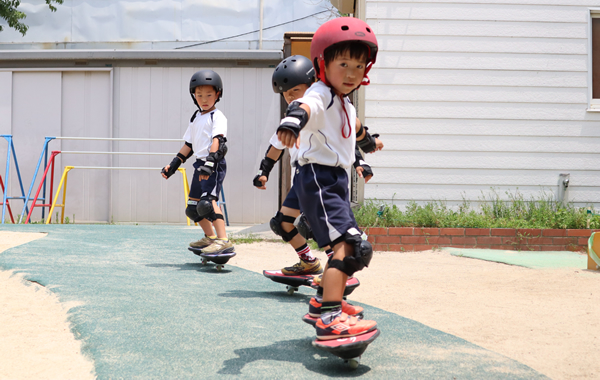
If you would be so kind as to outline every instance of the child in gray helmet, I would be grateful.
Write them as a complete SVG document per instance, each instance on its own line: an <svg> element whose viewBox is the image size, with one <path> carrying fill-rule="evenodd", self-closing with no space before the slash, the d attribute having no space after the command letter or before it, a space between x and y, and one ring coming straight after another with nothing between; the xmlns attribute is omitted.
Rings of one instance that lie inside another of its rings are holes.
<svg viewBox="0 0 600 380"><path fill-rule="evenodd" d="M204 232L205 237L195 242L190 243L190 247L199 248L205 253L224 253L233 252L234 247L227 237L223 215L217 204L226 172L226 152L227 120L223 113L214 106L221 99L223 92L223 85L220 76L212 70L202 70L195 73L190 80L189 90L194 103L198 108L193 115L184 136L185 143L171 163L163 168L162 175L167 180L190 156L195 155L196 161L193 165L195 169L193 174L187 207L184 213L194 222L199 223Z"/></svg>

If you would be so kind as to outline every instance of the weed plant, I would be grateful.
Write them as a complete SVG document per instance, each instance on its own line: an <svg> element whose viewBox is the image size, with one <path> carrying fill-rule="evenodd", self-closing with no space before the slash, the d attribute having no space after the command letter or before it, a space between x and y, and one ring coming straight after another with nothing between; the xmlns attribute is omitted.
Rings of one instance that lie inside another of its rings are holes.
<svg viewBox="0 0 600 380"><path fill-rule="evenodd" d="M433 200L420 205L411 200L403 211L395 205L389 205L377 200L368 200L354 213L359 226L370 227L426 227L449 228L510 228L571 229L600 228L600 215L596 215L593 208L576 208L572 202L565 204L554 199L554 194L550 192L543 192L537 197L533 196L528 200L517 190L514 194L506 191L507 199L502 199L494 188L489 195L482 194L476 207L471 207L470 202L463 198L463 202L457 207L449 207L445 201Z"/></svg>

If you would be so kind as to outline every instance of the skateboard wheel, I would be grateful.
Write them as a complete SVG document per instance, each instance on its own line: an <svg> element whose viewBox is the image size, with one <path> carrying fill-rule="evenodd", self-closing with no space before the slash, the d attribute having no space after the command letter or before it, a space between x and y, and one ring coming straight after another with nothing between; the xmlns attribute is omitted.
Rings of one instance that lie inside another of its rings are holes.
<svg viewBox="0 0 600 380"><path fill-rule="evenodd" d="M296 287L290 286L286 286L287 292L289 295L293 295L295 291L298 291L298 288Z"/></svg>
<svg viewBox="0 0 600 380"><path fill-rule="evenodd" d="M216 266L217 271L219 271L219 272L223 269L223 265L219 264Z"/></svg>
<svg viewBox="0 0 600 380"><path fill-rule="evenodd" d="M360 363L360 357L356 358L350 359L349 358L348 363L351 369L357 369Z"/></svg>
<svg viewBox="0 0 600 380"><path fill-rule="evenodd" d="M202 261L202 265L207 265L208 261L208 260L203 258Z"/></svg>

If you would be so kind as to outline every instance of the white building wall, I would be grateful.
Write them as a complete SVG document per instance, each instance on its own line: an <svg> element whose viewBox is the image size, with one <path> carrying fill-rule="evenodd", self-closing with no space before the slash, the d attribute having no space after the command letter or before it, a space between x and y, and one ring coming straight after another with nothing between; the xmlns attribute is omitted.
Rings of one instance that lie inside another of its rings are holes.
<svg viewBox="0 0 600 380"><path fill-rule="evenodd" d="M195 108L189 93L189 79L195 71L211 67L115 67L111 69L0 69L0 112L0 134L12 134L25 193L29 188L46 136L163 139L181 139ZM224 186L227 209L230 223L265 223L275 214L278 204L278 169L272 172L267 191L256 190L251 183L279 118L279 96L273 92L270 82L273 68L212 67L222 77L224 84L224 97L217 105L228 118L228 168ZM65 216L78 222L92 222L185 223L185 201L181 174L177 173L167 181L162 178L159 170L142 171L91 169L73 169L68 174ZM61 154L57 156L54 183L55 193L65 166L162 167L169 163L182 146L183 142L56 140L50 142L48 151L145 152L166 152L167 156L87 154ZM20 196L21 192L13 158L8 183L9 196ZM0 174L4 180L7 148L6 140L0 139ZM14 215L20 214L24 203L17 199L9 201ZM190 183L193 175L193 158L184 164ZM31 197L35 195L44 167L39 171ZM36 208L31 221L41 220L41 208Z"/></svg>
<svg viewBox="0 0 600 380"><path fill-rule="evenodd" d="M377 62L370 74L372 84L366 88L366 123L373 131L381 133L385 146L384 151L367 157L376 175L365 187L365 197L404 203L411 201L446 200L450 203L466 200L477 201L493 187L500 195L517 190L526 197L538 195L542 189L557 192L559 173L571 173L567 199L581 205L600 202L600 114L588 111L588 35L589 7L600 7L600 1L570 0L387 0L366 0L366 22L375 29L380 48Z"/></svg>

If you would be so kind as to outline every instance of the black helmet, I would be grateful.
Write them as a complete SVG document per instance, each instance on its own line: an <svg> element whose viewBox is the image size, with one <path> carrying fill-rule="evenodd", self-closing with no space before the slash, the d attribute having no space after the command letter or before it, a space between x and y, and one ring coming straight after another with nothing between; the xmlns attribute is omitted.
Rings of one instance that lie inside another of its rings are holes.
<svg viewBox="0 0 600 380"><path fill-rule="evenodd" d="M282 93L300 84L306 84L310 86L315 80L315 71L311 62L309 59L301 55L295 55L284 59L283 61L278 64L273 74L272 81L273 91L276 93Z"/></svg>
<svg viewBox="0 0 600 380"><path fill-rule="evenodd" d="M217 73L212 70L202 70L193 74L191 78L189 87L191 96L197 107L198 105L194 95L196 86L209 85L213 86L219 95L215 103L219 101L223 94L223 86L221 78Z"/></svg>

